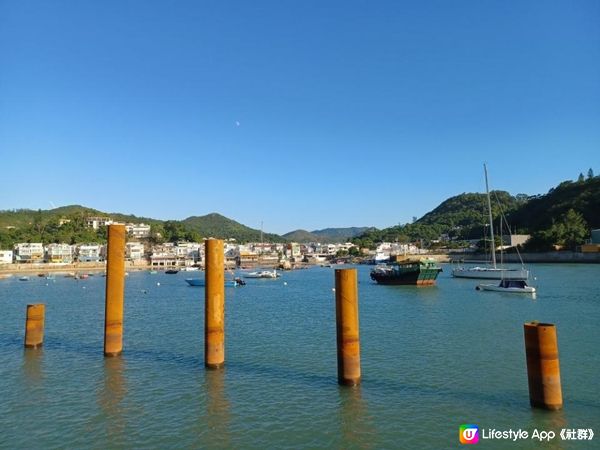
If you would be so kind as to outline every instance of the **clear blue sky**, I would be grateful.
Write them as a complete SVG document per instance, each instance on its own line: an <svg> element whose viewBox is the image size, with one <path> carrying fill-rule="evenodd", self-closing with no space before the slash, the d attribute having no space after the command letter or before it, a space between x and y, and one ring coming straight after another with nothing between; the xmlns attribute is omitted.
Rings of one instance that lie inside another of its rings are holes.
<svg viewBox="0 0 600 450"><path fill-rule="evenodd" d="M251 227L281 234L296 229L353 226L391 226L425 214L451 195L484 191L482 162L488 163L492 188L536 195L591 168L600 174L600 3L596 1L267 1L0 1L0 209L33 208L80 204L106 211L175 220L216 211Z"/></svg>

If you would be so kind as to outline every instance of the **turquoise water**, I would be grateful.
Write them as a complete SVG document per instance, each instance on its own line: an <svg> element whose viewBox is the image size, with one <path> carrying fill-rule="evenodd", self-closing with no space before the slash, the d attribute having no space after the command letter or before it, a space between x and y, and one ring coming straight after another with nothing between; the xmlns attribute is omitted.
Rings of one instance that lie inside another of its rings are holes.
<svg viewBox="0 0 600 450"><path fill-rule="evenodd" d="M533 430L537 428L559 432L563 428L590 428L600 434L600 331L600 265L532 265L539 289L537 297L475 291L475 281L452 279L447 265L434 287L377 286L370 281L367 266L358 267L363 384L357 388L339 387L337 381L333 269L317 268L287 272L278 280L249 280L246 286L226 290L226 368L222 371L206 371L203 366L203 288L189 287L184 281L186 274L169 275L134 272L126 280L124 354L119 358L103 358L104 278L98 276L79 281L58 276L55 281L34 277L26 283L15 278L0 280L0 448L23 448L451 448L458 447L458 425L465 423L477 424L482 428ZM565 410L553 412L533 410L529 407L522 324L533 319L557 324ZM46 303L46 332L43 350L23 350L25 305L38 302ZM530 440L515 444L502 441L479 441L487 448L535 448L537 444ZM591 442L565 443L556 438L547 448L588 448L599 441L600 435Z"/></svg>

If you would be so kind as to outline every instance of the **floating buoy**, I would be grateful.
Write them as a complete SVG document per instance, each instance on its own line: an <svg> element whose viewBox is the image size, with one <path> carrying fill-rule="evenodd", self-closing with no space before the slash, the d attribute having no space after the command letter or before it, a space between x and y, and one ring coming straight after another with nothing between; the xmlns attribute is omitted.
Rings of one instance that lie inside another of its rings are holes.
<svg viewBox="0 0 600 450"><path fill-rule="evenodd" d="M332 292L335 292L335 288L332 288Z"/></svg>
<svg viewBox="0 0 600 450"><path fill-rule="evenodd" d="M479 288L481 287L477 286L476 285L475 290L479 291L481 289Z"/></svg>
<svg viewBox="0 0 600 450"><path fill-rule="evenodd" d="M160 282L157 282L156 285L159 286L160 286Z"/></svg>
<svg viewBox="0 0 600 450"><path fill-rule="evenodd" d="M282 283L285 285L283 286L287 286L287 282Z"/></svg>

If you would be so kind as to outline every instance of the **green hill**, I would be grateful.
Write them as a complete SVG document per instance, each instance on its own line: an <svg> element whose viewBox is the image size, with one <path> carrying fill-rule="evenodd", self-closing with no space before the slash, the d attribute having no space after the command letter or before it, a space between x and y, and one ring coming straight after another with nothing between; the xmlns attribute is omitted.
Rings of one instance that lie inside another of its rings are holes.
<svg viewBox="0 0 600 450"><path fill-rule="evenodd" d="M514 232L533 235L530 250L544 250L552 248L552 244L566 243L568 248L581 244L591 229L600 228L600 177L589 177L585 180L581 178L577 181L566 181L551 189L547 194L529 197L523 194L513 196L504 191L491 191L493 220L495 225L499 223L501 211L506 215L508 223ZM397 242L435 241L445 234L455 243L465 240L482 238L484 234L484 226L489 222L487 208L487 196L482 193L463 193L446 200L412 224L400 225L380 230L371 230L353 239L360 246L373 247L375 243L385 241Z"/></svg>
<svg viewBox="0 0 600 450"><path fill-rule="evenodd" d="M16 242L41 242L45 243L58 242L74 243L89 242L106 242L106 230L102 228L96 231L86 226L85 219L91 216L108 217L115 221L127 223L145 223L153 226L153 230L160 234L160 238L154 234L153 241L158 242L165 240L193 240L198 241L205 237L228 238L234 238L239 242L260 241L262 232L250 228L216 213L198 217L190 217L182 221L163 221L155 219L120 213L109 213L78 205L70 205L48 210L31 210L25 209L0 211L0 248L11 248ZM284 241L283 237L265 232L262 237L265 242L274 241ZM61 219L68 219L68 223L60 224Z"/></svg>
<svg viewBox="0 0 600 450"><path fill-rule="evenodd" d="M349 227L347 228L328 228L320 230L315 230L311 232L304 230L297 230L284 234L283 237L289 241L305 243L307 242L336 243L345 242L370 230L375 229L372 227Z"/></svg>
<svg viewBox="0 0 600 450"><path fill-rule="evenodd" d="M547 194L533 197L525 204L509 215L509 222L523 232L531 233L549 228L556 220L565 215L571 209L582 215L590 229L600 228L600 176L580 181L566 181L551 189Z"/></svg>
<svg viewBox="0 0 600 450"><path fill-rule="evenodd" d="M261 231L253 229L221 215L217 213L213 213L203 216L195 216L189 217L181 222L187 228L198 233L203 237L226 238L234 238L239 242L259 242L261 239ZM262 239L266 242L281 242L285 240L279 235L268 233L262 233Z"/></svg>
<svg viewBox="0 0 600 450"><path fill-rule="evenodd" d="M305 243L312 242L322 242L322 238L308 231L299 229L287 233L282 236L287 240L293 242Z"/></svg>

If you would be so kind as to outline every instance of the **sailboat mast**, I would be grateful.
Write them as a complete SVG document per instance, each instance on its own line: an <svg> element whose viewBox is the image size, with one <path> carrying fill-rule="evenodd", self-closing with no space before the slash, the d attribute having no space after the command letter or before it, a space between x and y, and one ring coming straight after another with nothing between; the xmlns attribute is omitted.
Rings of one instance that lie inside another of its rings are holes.
<svg viewBox="0 0 600 450"><path fill-rule="evenodd" d="M493 267L496 268L496 263L495 244L494 237L493 220L492 213L490 196L489 192L488 179L487 168L484 163L484 169L486 188L487 202L488 206L489 220L490 227L491 247L491 251Z"/></svg>

